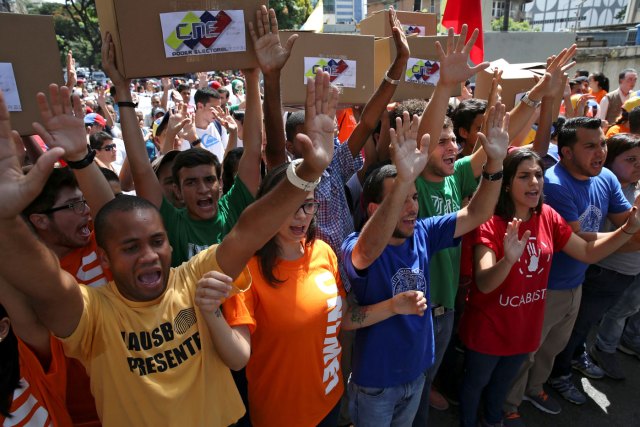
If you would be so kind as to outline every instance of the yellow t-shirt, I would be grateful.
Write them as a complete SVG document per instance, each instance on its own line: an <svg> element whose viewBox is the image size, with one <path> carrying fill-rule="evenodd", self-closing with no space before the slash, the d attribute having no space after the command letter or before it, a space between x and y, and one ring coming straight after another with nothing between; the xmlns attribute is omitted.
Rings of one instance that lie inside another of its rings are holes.
<svg viewBox="0 0 640 427"><path fill-rule="evenodd" d="M126 299L118 291L113 281L100 288L81 287L84 301L84 310L79 324L72 335L62 340L66 355L80 359L90 376L91 388L103 426L227 426L238 420L244 413L244 407L227 366L223 363L215 349L204 319L194 302L196 283L206 271L220 270L215 257L216 245L200 253L179 267L171 269L166 290L157 300L146 302L134 302ZM234 284L244 289L252 279L246 268Z"/></svg>

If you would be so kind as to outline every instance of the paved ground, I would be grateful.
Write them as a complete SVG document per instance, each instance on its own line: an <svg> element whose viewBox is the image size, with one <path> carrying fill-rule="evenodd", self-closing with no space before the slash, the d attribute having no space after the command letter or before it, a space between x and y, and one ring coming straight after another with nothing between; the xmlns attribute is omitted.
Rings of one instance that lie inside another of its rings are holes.
<svg viewBox="0 0 640 427"><path fill-rule="evenodd" d="M577 406L565 401L549 387L547 390L551 396L559 400L563 408L562 412L557 415L548 415L537 410L529 402L524 402L520 410L527 427L558 426L566 427L635 426L640 426L640 359L618 352L618 356L627 376L624 381L615 381L607 378L599 380L592 380L582 377L579 373L575 373L574 378L579 389L583 390L589 395L589 400L584 406ZM452 406L449 410L442 412L431 410L429 427L454 426L459 425L458 407Z"/></svg>

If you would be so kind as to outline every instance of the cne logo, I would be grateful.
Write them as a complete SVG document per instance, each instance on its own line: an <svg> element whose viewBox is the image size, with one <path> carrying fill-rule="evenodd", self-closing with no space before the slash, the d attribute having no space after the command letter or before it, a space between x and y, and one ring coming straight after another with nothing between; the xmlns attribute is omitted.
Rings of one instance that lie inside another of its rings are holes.
<svg viewBox="0 0 640 427"><path fill-rule="evenodd" d="M332 58L304 57L304 68L305 72L304 76L305 84L308 77L315 77L316 70L319 69L329 73L331 83L337 86L355 88L356 86L356 61L352 60L336 59Z"/></svg>
<svg viewBox="0 0 640 427"><path fill-rule="evenodd" d="M180 49L184 43L188 48L193 49L199 44L208 49L222 34L229 26L232 22L232 18L224 11L220 11L215 15L206 10L200 17L192 12L188 12L172 33L165 41L170 47L176 50Z"/></svg>
<svg viewBox="0 0 640 427"><path fill-rule="evenodd" d="M420 59L410 58L407 68L405 79L408 82L430 85L435 85L439 79L439 62Z"/></svg>
<svg viewBox="0 0 640 427"><path fill-rule="evenodd" d="M406 35L424 35L425 31L424 27L420 26L407 25L403 25L404 30Z"/></svg>
<svg viewBox="0 0 640 427"><path fill-rule="evenodd" d="M319 68L326 72L330 74L330 82L332 83L346 71L349 67L345 61L341 59L337 61L334 59L330 59L329 61L323 60L319 61L319 63L313 66L306 76L309 77L314 77L317 69Z"/></svg>

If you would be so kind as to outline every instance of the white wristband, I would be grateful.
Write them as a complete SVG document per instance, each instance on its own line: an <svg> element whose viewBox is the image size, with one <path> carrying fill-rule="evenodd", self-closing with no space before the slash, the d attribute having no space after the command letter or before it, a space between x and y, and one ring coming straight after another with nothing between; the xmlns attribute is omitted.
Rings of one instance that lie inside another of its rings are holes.
<svg viewBox="0 0 640 427"><path fill-rule="evenodd" d="M302 179L297 176L295 170L298 165L302 163L303 159L294 159L289 165L286 172L289 182L296 187L302 190L309 192L314 190L320 182L320 177L318 177L316 181L312 182L306 181Z"/></svg>
<svg viewBox="0 0 640 427"><path fill-rule="evenodd" d="M390 84L398 86L400 82L400 80L395 80L391 78L388 76L388 72L385 72L384 79L384 80Z"/></svg>

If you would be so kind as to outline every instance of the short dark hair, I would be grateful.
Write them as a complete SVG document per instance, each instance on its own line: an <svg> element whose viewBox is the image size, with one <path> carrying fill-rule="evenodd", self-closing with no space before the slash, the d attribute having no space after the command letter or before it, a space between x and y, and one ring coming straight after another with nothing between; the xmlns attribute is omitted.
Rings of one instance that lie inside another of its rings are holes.
<svg viewBox="0 0 640 427"><path fill-rule="evenodd" d="M390 123L390 127L395 129L395 119L398 117L402 118L405 111L409 113L411 119L415 115L421 116L426 108L427 104L426 100L420 99L408 99L403 101L396 104L393 110L389 113Z"/></svg>
<svg viewBox="0 0 640 427"><path fill-rule="evenodd" d="M212 89L208 87L204 87L197 90L194 95L194 102L197 106L198 103L204 104L208 103L212 99L220 99L220 95L217 91Z"/></svg>
<svg viewBox="0 0 640 427"><path fill-rule="evenodd" d="M511 151L506 157L503 163L503 179L501 185L501 189L498 201L495 208L495 214L508 221L514 218L516 213L515 208L511 194L508 190L511 186L516 175L518 167L523 161L532 160L536 162L543 172L544 170L544 165L540 156L535 152L527 148L519 148ZM543 198L541 194L538 204L534 209L534 213L540 213L543 205Z"/></svg>
<svg viewBox="0 0 640 427"><path fill-rule="evenodd" d="M217 91L220 95L225 94L228 98L230 94L229 90L224 87L221 87L217 89Z"/></svg>
<svg viewBox="0 0 640 427"><path fill-rule="evenodd" d="M78 184L75 177L68 167L63 168L54 168L47 180L41 192L23 211L23 216L28 219L28 216L35 213L41 213L52 208L61 191L68 188L73 189L78 188Z"/></svg>
<svg viewBox="0 0 640 427"><path fill-rule="evenodd" d="M293 142L296 134L296 128L299 126L304 126L305 120L305 111L296 111L291 113L287 117L285 125L285 129L286 137L287 141Z"/></svg>
<svg viewBox="0 0 640 427"><path fill-rule="evenodd" d="M473 123L477 116L486 113L488 101L484 100L472 98L461 101L459 105L455 109L452 114L453 127L453 131L458 141L465 141L465 139L460 135L459 130L461 128L469 131Z"/></svg>
<svg viewBox="0 0 640 427"><path fill-rule="evenodd" d="M618 78L620 83L625 78L627 73L636 73L637 75L637 71L635 69L631 68L628 68L624 69L620 72Z"/></svg>
<svg viewBox="0 0 640 427"><path fill-rule="evenodd" d="M575 117L566 121L558 134L558 141L557 141L559 156L563 158L562 149L564 147L573 147L577 141L577 130L581 128L586 129L599 129L601 126L601 120L597 118L581 117Z"/></svg>
<svg viewBox="0 0 640 427"><path fill-rule="evenodd" d="M274 236L261 248L256 253L259 263L260 271L262 275L271 286L276 286L287 280L281 279L275 276L274 270L277 265L277 258L282 254L276 236ZM287 169L289 165L287 162L274 168L265 176L260 185L256 198L259 199L272 190L285 178ZM315 241L316 235L316 218L314 214L306 234L305 245L309 246Z"/></svg>
<svg viewBox="0 0 640 427"><path fill-rule="evenodd" d="M177 86L176 90L181 93L182 91L186 90L190 90L190 89L189 85L182 83Z"/></svg>
<svg viewBox="0 0 640 427"><path fill-rule="evenodd" d="M612 164L619 155L629 150L640 146L640 136L627 133L620 133L614 135L607 139L607 149L608 147L607 155L604 166L610 168Z"/></svg>
<svg viewBox="0 0 640 427"><path fill-rule="evenodd" d="M629 122L630 132L636 134L640 134L640 106L636 106L638 107L633 108L631 112L629 114Z"/></svg>
<svg viewBox="0 0 640 427"><path fill-rule="evenodd" d="M183 168L191 168L203 165L209 165L215 167L217 177L220 177L221 173L221 165L219 160L216 155L204 149L198 148L192 148L181 152L176 156L172 166L172 174L175 184L179 187L181 186L179 178L179 171Z"/></svg>
<svg viewBox="0 0 640 427"><path fill-rule="evenodd" d="M126 195L125 194L114 198L104 205L96 215L94 221L94 226L96 242L99 247L106 249L106 244L108 236L112 234L112 228L118 225L111 225L109 219L115 212L129 212L137 210L152 210L156 212L160 215L159 211L155 205L143 198L136 196Z"/></svg>
<svg viewBox="0 0 640 427"><path fill-rule="evenodd" d="M236 147L225 155L222 166L222 175L223 193L226 194L230 190L234 183L236 172L237 167L244 151L244 147Z"/></svg>
<svg viewBox="0 0 640 427"><path fill-rule="evenodd" d="M397 175L397 170L395 166L391 164L388 164L380 167L372 171L366 179L363 186L362 195L363 208L366 213L370 203L381 203L383 198L384 186L384 181L388 178L395 178Z"/></svg>
<svg viewBox="0 0 640 427"><path fill-rule="evenodd" d="M113 140L113 136L107 132L101 131L94 134L90 135L89 140L89 144L92 149L97 150L101 149L105 142Z"/></svg>
<svg viewBox="0 0 640 427"><path fill-rule="evenodd" d="M102 167L100 167L100 170L103 175L108 182L116 182L120 183L119 177L118 176L115 172L110 169Z"/></svg>

